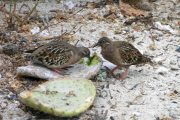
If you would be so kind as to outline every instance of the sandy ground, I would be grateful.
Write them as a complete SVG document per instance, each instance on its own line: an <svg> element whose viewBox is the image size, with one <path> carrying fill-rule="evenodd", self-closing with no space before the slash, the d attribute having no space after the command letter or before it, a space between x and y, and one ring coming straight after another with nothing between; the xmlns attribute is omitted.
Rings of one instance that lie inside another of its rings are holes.
<svg viewBox="0 0 180 120"><path fill-rule="evenodd" d="M123 120L180 120L180 54L177 50L180 46L179 27L180 23L180 5L178 0L157 0L156 2L152 3L153 9L152 13L154 17L152 22L156 28L150 29L153 24L145 24L140 22L134 23L129 26L123 25L124 21L128 19L119 13L115 19L100 19L107 13L109 6L94 9L86 8L76 14L76 16L64 22L62 22L55 26L49 27L49 35L60 35L64 30L70 31L74 25L77 31L73 35L74 42L80 40L79 44L89 47L95 43L100 38L102 34L107 34L108 37L114 40L122 40L130 42L144 54L149 55L157 64L153 67L149 65L139 66L131 66L129 70L129 76L123 81L122 81L107 77L103 67L95 82L94 82L97 88L97 96L92 108L77 118L70 118L69 120ZM15 95L7 89L0 89L0 119L7 120L36 120L40 119L55 120L53 119L62 120L64 119L55 117L22 107ZM50 9L62 9L62 4L56 4L52 2L50 3L41 3L37 6L37 10L43 15L47 15ZM11 66L11 62L8 63L5 59L10 59L6 56L0 55L2 59L0 59L0 65L6 64ZM8 80L7 76L0 72L0 81ZM104 61L104 65L111 68L113 65L106 61ZM92 51L100 52L100 48L94 48ZM92 20L86 18L89 15L94 15ZM81 9L80 7L75 7L73 11L77 11ZM57 23L53 20L48 23ZM117 74L123 72L117 70ZM5 88L2 83L0 87ZM12 75L8 76L15 79ZM29 4L33 4L30 1Z"/></svg>

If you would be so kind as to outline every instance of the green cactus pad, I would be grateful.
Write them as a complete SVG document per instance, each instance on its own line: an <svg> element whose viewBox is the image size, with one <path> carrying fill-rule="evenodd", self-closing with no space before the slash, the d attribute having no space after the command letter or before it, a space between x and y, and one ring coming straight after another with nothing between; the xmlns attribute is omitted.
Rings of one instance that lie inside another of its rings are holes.
<svg viewBox="0 0 180 120"><path fill-rule="evenodd" d="M96 53L92 53L94 54L87 60L83 59L80 61L80 64L84 64L88 66L94 66L100 63L101 61L101 60L97 54Z"/></svg>
<svg viewBox="0 0 180 120"><path fill-rule="evenodd" d="M76 116L88 109L92 104L95 98L96 94L96 89L92 82L89 80L81 78L60 78L55 80L54 80L46 82L47 83L42 84L35 88L30 91L25 91L21 93L20 94L20 99L22 102L28 106L40 111L51 114L52 115L63 117L69 117Z"/></svg>

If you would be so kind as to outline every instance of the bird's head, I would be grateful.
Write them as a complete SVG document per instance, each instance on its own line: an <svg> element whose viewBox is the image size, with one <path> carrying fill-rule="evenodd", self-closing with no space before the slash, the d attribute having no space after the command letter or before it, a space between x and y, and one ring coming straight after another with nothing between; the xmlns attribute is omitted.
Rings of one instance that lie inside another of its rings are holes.
<svg viewBox="0 0 180 120"><path fill-rule="evenodd" d="M84 47L79 47L80 52L83 58L84 57L90 58L90 50L88 48Z"/></svg>
<svg viewBox="0 0 180 120"><path fill-rule="evenodd" d="M111 42L111 40L110 39L106 37L103 37L99 39L97 43L93 45L93 47L100 46L102 47L110 44Z"/></svg>

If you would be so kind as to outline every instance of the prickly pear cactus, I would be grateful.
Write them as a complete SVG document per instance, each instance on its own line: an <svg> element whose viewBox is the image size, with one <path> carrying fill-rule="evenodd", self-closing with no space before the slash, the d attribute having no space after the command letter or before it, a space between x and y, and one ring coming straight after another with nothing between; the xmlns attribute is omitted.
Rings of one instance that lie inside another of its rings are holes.
<svg viewBox="0 0 180 120"><path fill-rule="evenodd" d="M47 83L42 84L35 88L30 91L25 91L20 94L20 100L25 104L28 106L40 111L51 114L52 115L63 117L69 117L76 116L88 109L92 104L94 100L96 93L96 89L92 82L89 80L81 78L59 78L59 79L46 82Z"/></svg>

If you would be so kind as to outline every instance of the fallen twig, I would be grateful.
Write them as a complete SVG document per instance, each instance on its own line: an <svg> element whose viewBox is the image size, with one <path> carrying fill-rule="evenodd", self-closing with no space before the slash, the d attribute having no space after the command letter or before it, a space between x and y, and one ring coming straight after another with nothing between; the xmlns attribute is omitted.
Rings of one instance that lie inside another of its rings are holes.
<svg viewBox="0 0 180 120"><path fill-rule="evenodd" d="M74 26L68 33L67 31L58 36L53 37L45 39L46 40L55 39L59 39L63 38L63 36L69 33L69 35L72 31L73 32L73 31L77 26L78 25ZM75 31L74 32L75 34L82 26L82 25Z"/></svg>
<svg viewBox="0 0 180 120"><path fill-rule="evenodd" d="M19 13L23 13L21 11L23 7L27 7L29 10L30 11L31 10L29 6L26 4L22 4L19 10L18 11Z"/></svg>
<svg viewBox="0 0 180 120"><path fill-rule="evenodd" d="M46 29L53 26L57 25L63 21L60 21L54 24L50 24L52 25L46 26L46 27L35 34L33 35L36 35L40 33ZM76 12L77 13L72 14L69 18L70 18L78 13L84 9L84 8L81 9ZM64 32L64 33L60 35L61 36L67 33L68 32ZM59 38L59 36L57 37ZM77 26L77 25L76 24L76 26ZM73 28L74 28L74 27L73 26ZM69 33L70 33L70 32L69 31ZM55 38L56 38L56 37L55 36Z"/></svg>
<svg viewBox="0 0 180 120"><path fill-rule="evenodd" d="M3 7L5 6L1 6L0 9L0 11L4 13L10 15L8 16L13 16L20 22L22 22L21 17L18 15L14 13L12 13L8 11Z"/></svg>
<svg viewBox="0 0 180 120"><path fill-rule="evenodd" d="M16 9L16 0L10 4L10 11L8 11L5 7L5 3L0 5L0 11L5 14L6 22L7 22L8 26L8 28L11 28L13 24L13 28L16 22L18 23L18 26L20 26L26 23L28 23L26 22L30 19L28 19L35 9L37 7L38 3L39 2L37 2L30 12L25 16L24 17L19 15L15 13ZM13 7L14 7L12 11L12 5L13 3ZM7 18L6 16L7 14L8 16ZM20 9L21 11L22 6Z"/></svg>
<svg viewBox="0 0 180 120"><path fill-rule="evenodd" d="M33 8L31 10L24 18L24 20L25 20L30 17L31 14L33 13L37 6L39 2L37 1Z"/></svg>
<svg viewBox="0 0 180 120"><path fill-rule="evenodd" d="M149 16L138 16L134 18L127 20L123 23L126 25L130 25L134 22L140 21L141 22L146 22L146 23L150 21L152 18L153 17L152 14L147 15Z"/></svg>

